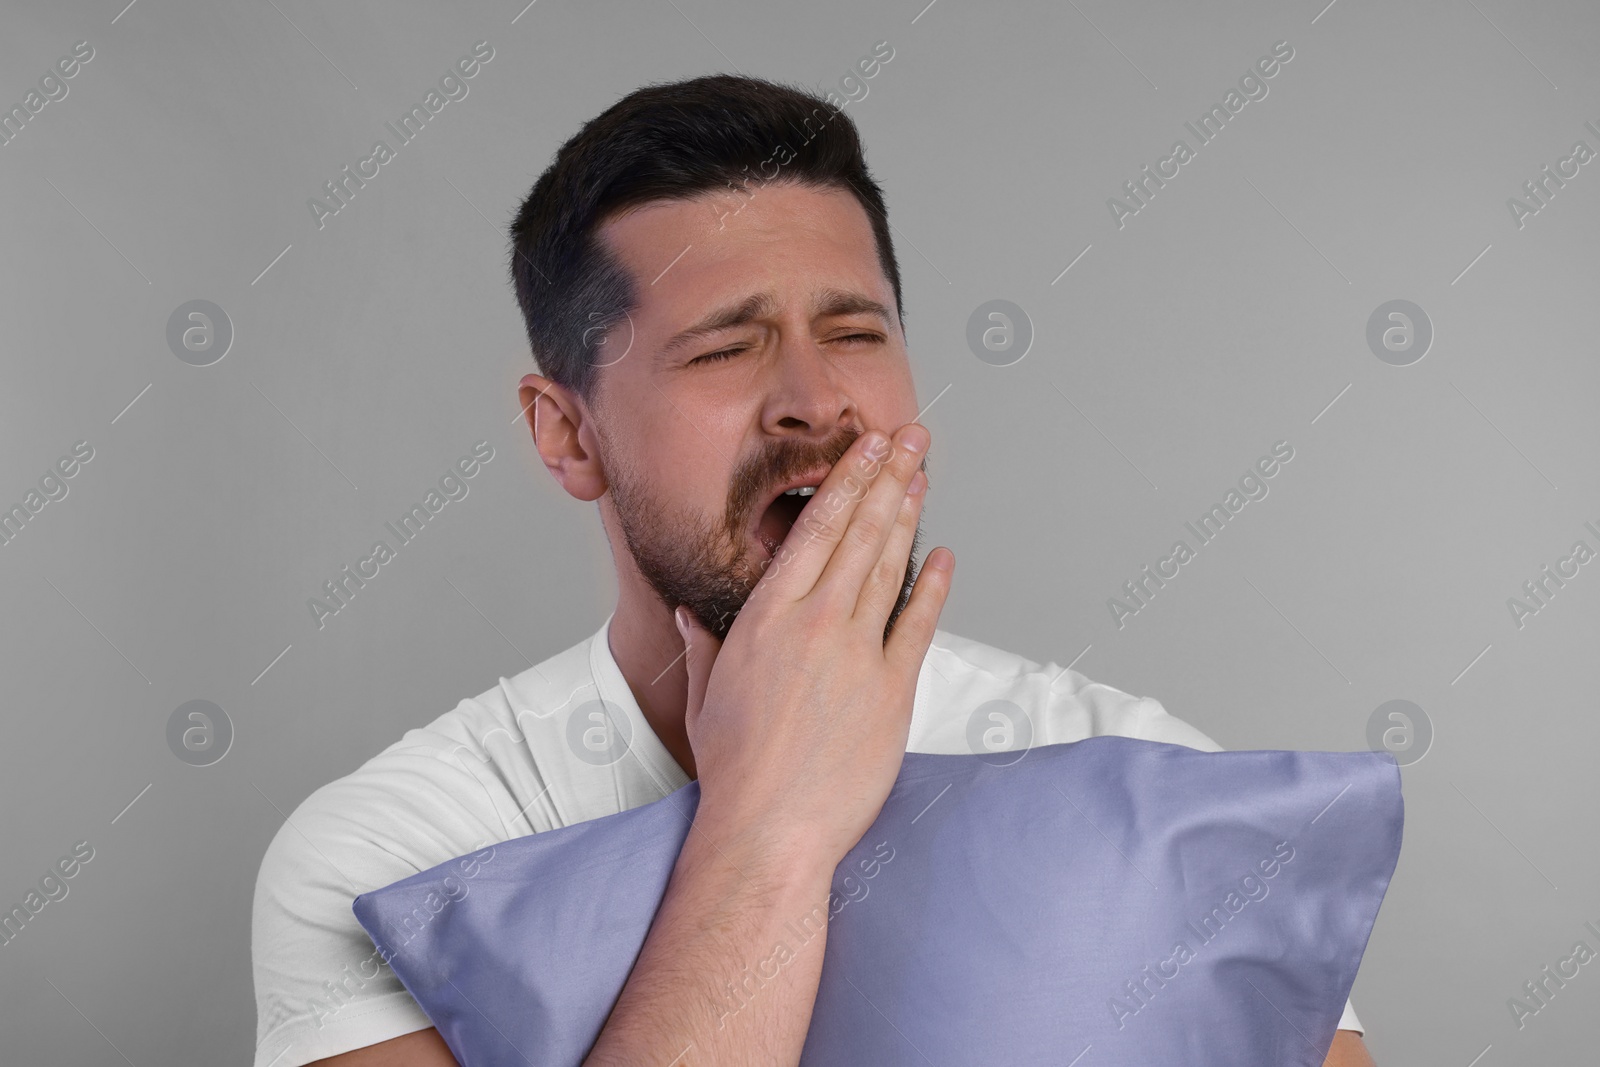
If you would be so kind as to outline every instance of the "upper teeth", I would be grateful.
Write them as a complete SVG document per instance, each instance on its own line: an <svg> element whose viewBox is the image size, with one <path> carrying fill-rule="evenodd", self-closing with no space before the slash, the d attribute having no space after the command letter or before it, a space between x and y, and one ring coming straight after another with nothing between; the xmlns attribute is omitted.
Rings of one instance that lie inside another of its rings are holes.
<svg viewBox="0 0 1600 1067"><path fill-rule="evenodd" d="M808 496L814 494L817 488L816 486L804 486L793 489L786 490L783 495L795 495Z"/></svg>

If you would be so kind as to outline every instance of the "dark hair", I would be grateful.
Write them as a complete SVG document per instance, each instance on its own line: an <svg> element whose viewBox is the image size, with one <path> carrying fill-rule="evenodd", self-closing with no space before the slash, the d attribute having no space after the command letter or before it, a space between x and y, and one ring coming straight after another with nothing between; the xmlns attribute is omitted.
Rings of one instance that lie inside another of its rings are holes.
<svg viewBox="0 0 1600 1067"><path fill-rule="evenodd" d="M856 124L827 100L806 90L747 76L720 74L638 88L589 121L559 149L522 204L511 227L511 276L532 350L542 373L590 402L604 358L594 358L599 340L639 306L639 294L629 273L598 237L598 227L615 213L646 202L664 199L686 200L716 190L780 181L847 190L861 203L871 223L881 267L892 288L903 331L901 285L881 189L868 172Z"/></svg>

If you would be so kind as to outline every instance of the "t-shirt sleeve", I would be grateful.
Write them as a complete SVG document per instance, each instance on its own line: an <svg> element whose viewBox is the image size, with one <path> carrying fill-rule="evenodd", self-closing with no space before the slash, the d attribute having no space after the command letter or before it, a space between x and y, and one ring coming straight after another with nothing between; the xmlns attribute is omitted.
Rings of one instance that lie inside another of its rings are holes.
<svg viewBox="0 0 1600 1067"><path fill-rule="evenodd" d="M256 1067L295 1067L433 1026L381 955L351 909L355 897L509 836L483 781L426 752L382 754L353 774L323 787L306 798L279 829L265 853L256 882L252 918L252 955L257 1014Z"/></svg>
<svg viewBox="0 0 1600 1067"><path fill-rule="evenodd" d="M1218 752L1223 750L1217 742L1187 722L1169 713L1158 700L1148 697L1140 697L1133 706L1135 724L1128 734L1139 739L1179 745L1207 752Z"/></svg>

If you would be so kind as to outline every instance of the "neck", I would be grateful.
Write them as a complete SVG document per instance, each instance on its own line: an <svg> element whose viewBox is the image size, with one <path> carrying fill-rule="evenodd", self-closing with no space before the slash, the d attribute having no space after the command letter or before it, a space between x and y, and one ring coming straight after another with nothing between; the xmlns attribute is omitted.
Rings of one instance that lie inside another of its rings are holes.
<svg viewBox="0 0 1600 1067"><path fill-rule="evenodd" d="M623 585L610 625L609 648L647 723L689 779L697 778L692 751L685 727L688 679L683 643L670 612L651 594Z"/></svg>

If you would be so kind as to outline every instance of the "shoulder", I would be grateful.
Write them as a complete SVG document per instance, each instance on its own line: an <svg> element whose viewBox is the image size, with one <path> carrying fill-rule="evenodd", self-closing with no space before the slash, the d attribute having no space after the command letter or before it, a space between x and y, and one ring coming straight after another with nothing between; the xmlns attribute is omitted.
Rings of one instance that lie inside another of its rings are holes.
<svg viewBox="0 0 1600 1067"><path fill-rule="evenodd" d="M1221 747L1198 728L1170 713L1155 697L1135 696L1052 661L1041 664L1012 652L943 630L936 630L920 675L908 750L955 753L975 751L972 738L981 738L992 728L1015 741L991 749L998 750L1077 741L1092 736L1115 735L1186 746L1204 751L1219 751Z"/></svg>
<svg viewBox="0 0 1600 1067"><path fill-rule="evenodd" d="M456 705L424 726L413 728L352 771L314 790L287 815L264 855L257 886L258 904L324 886L348 898L481 847L539 829L526 820L526 796L538 772L529 742L545 731L558 706L573 699L564 661L578 651L586 667L586 642Z"/></svg>
<svg viewBox="0 0 1600 1067"><path fill-rule="evenodd" d="M571 692L572 656L577 651L587 673L587 641L470 698L423 726L412 729L352 771L314 790L288 812L265 852L257 872L252 909L252 956L257 1012L257 1064L282 1056L274 1067L289 1067L393 1038L432 1025L379 954L351 910L354 897L492 844L536 831L529 802L543 791L528 740Z"/></svg>
<svg viewBox="0 0 1600 1067"><path fill-rule="evenodd" d="M275 1067L305 1063L431 1026L378 952L350 909L353 898L471 850L477 843L503 840L502 824L483 790L471 776L442 757L449 752L430 725L407 735L350 773L313 791L289 812L267 848L257 872L251 915L252 966L257 1008L257 1064L277 1059Z"/></svg>
<svg viewBox="0 0 1600 1067"><path fill-rule="evenodd" d="M418 847L419 832L425 826L438 827L445 838L500 833L499 821L475 793L475 781L442 738L431 734L433 726L413 730L351 772L312 791L286 816L263 857L261 880L307 878L319 867L324 875L337 875L341 868L385 867L426 861L427 849Z"/></svg>
<svg viewBox="0 0 1600 1067"><path fill-rule="evenodd" d="M258 879L258 897L291 896L296 890L325 885L348 898L493 843L547 828L536 821L528 803L546 791L565 749L552 741L563 711L593 687L589 656L592 638L588 638L458 704L421 727L414 727L352 771L314 790L287 815L265 854Z"/></svg>

